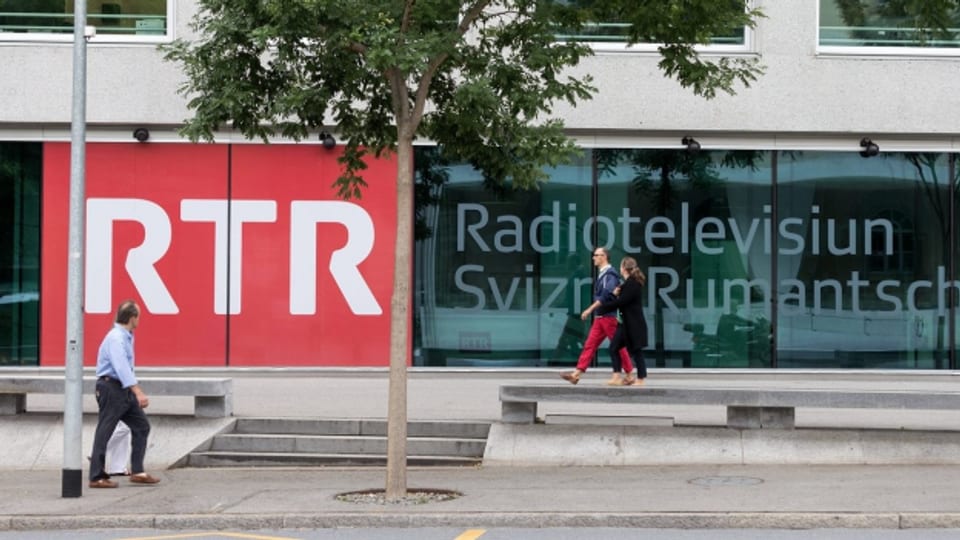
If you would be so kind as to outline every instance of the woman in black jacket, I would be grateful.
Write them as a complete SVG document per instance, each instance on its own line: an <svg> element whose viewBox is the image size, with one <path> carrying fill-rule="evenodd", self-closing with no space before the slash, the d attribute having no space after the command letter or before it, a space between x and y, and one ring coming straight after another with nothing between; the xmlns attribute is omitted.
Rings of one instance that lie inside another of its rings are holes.
<svg viewBox="0 0 960 540"><path fill-rule="evenodd" d="M622 383L625 385L642 385L647 375L646 367L641 350L648 345L648 332L642 305L642 293L646 278L644 274L639 268L635 259L631 257L625 257L620 263L620 272L625 281L619 288L619 294L616 299L600 304L603 309L620 309L622 322L618 327L609 348L613 368L616 373L621 362L620 349L626 348L637 367L636 375L629 373Z"/></svg>

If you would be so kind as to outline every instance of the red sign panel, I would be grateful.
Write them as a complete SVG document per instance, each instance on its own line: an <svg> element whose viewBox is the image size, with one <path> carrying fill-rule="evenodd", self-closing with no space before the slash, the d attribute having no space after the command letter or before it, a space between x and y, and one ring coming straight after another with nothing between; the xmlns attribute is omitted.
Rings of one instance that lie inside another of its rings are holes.
<svg viewBox="0 0 960 540"><path fill-rule="evenodd" d="M363 200L340 201L332 185L339 172L337 152L304 145L88 144L86 169L85 332L84 363L92 366L102 334L111 326L117 304L130 297L138 301L144 313L137 334L138 365L169 366L331 366L336 365L377 366L388 365L396 192L396 164L389 160L371 161L364 175L369 185ZM46 144L44 155L44 194L41 365L62 365L65 348L66 294L69 193L69 144Z"/></svg>

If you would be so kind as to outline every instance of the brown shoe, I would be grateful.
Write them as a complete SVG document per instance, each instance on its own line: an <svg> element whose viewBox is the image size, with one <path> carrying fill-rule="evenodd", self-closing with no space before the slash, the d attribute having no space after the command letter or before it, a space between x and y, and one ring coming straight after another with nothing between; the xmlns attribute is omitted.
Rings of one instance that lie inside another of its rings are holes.
<svg viewBox="0 0 960 540"><path fill-rule="evenodd" d="M118 488L118 483L112 481L107 478L100 478L96 480L90 481L89 486L91 488Z"/></svg>
<svg viewBox="0 0 960 540"><path fill-rule="evenodd" d="M643 386L645 383L645 379L641 378L638 378L630 384L633 386Z"/></svg>
<svg viewBox="0 0 960 540"><path fill-rule="evenodd" d="M629 375L628 375L623 379L621 384L625 386L630 386L634 384L638 380L636 376L635 376L631 374Z"/></svg>
<svg viewBox="0 0 960 540"><path fill-rule="evenodd" d="M138 473L130 476L130 482L134 483L145 484L156 484L160 482L160 479L152 476L146 473Z"/></svg>
<svg viewBox="0 0 960 540"><path fill-rule="evenodd" d="M619 386L625 384L623 379L619 373L614 373L611 378L606 384L609 386Z"/></svg>
<svg viewBox="0 0 960 540"><path fill-rule="evenodd" d="M562 378L575 385L579 382L580 378L580 372L576 371L571 372L565 372L560 375Z"/></svg>

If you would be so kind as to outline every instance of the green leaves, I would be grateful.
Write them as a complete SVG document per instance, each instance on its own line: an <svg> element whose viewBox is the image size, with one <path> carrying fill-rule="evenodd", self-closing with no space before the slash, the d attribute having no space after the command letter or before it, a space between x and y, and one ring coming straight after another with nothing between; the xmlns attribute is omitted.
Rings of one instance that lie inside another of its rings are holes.
<svg viewBox="0 0 960 540"><path fill-rule="evenodd" d="M192 140L211 140L219 129L232 128L247 137L265 140L280 136L299 141L320 127L335 125L338 139L347 145L341 161L344 172L335 185L342 197L360 197L363 186L364 156L392 151L421 137L443 145L447 159L465 159L483 171L490 183L511 182L514 187L535 188L543 179L542 167L559 164L575 152L559 119L553 117L553 105L561 100L574 105L593 96L590 75L576 77L565 74L593 51L582 43L556 41L557 27L579 30L583 25L607 16L630 24L627 38L632 42L653 40L663 43L661 68L698 94L712 98L718 90L732 93L738 84L754 82L761 69L755 59L701 58L693 46L734 28L752 25L759 12L747 10L746 0L592 0L545 2L541 0L199 0L199 11L193 23L196 41L179 40L165 48L166 58L181 65L187 78L181 89L194 116L184 124L183 133Z"/></svg>
<svg viewBox="0 0 960 540"><path fill-rule="evenodd" d="M662 58L659 64L664 73L677 79L683 87L691 87L695 94L712 100L718 90L731 94L735 93L735 84L739 82L748 88L764 70L757 58L720 58L706 61L693 51L689 44L671 44L659 47Z"/></svg>

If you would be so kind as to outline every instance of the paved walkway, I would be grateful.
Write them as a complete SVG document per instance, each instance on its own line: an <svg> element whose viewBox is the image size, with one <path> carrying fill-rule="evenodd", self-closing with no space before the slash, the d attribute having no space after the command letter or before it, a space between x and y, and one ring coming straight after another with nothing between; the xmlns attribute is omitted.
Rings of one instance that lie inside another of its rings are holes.
<svg viewBox="0 0 960 540"><path fill-rule="evenodd" d="M382 488L386 479L383 469L289 470L226 469L174 469L158 473L163 482L155 486L135 486L123 481L118 489L85 491L81 498L60 498L60 472L0 472L0 530L68 528L247 529L402 526L513 527L612 526L690 528L755 527L790 528L873 528L960 527L960 470L956 467L895 467L863 466L813 467L689 467L507 468L409 469L408 488L456 490L464 495L456 500L411 506L368 505L336 501L337 493Z"/></svg>
<svg viewBox="0 0 960 540"><path fill-rule="evenodd" d="M734 527L812 528L861 527L875 528L960 527L960 466L757 466L562 467L411 468L408 472L408 488L453 490L463 494L456 500L415 505L368 505L338 501L337 493L384 488L386 474L382 469L184 469L150 470L163 479L158 486L134 486L122 479L118 490L85 489L81 498L61 498L61 471L58 467L0 468L0 530L66 528L242 529L401 526L521 527L525 526ZM386 416L387 377L383 372L304 371L300 372L236 372L236 415L347 418ZM497 389L503 384L555 382L555 371L497 373L412 373L409 380L409 419L498 419ZM950 374L895 376L888 374L822 375L780 373L775 376L727 373L675 374L655 371L649 384L768 385L889 388L955 388L958 380ZM851 411L803 414L798 410L798 425L960 430L956 413ZM692 407L672 411L679 421L722 425L724 412ZM154 402L151 413L159 417L189 413L190 403L171 398ZM57 411L55 396L46 401L28 399L29 417L44 417L43 410ZM598 414L637 413L618 406L599 406ZM600 370L579 384L601 384L607 375ZM547 414L570 412L557 403ZM151 437L165 437L158 428Z"/></svg>

